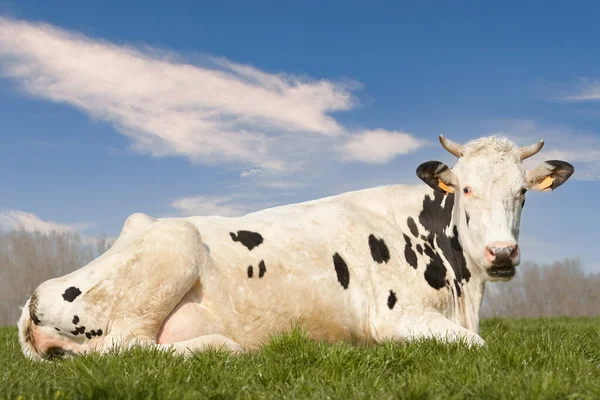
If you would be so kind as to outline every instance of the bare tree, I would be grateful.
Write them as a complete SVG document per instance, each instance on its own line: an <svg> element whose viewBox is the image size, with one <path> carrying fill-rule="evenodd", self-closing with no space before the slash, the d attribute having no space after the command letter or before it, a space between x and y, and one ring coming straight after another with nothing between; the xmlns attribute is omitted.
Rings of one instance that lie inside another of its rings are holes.
<svg viewBox="0 0 600 400"><path fill-rule="evenodd" d="M0 325L15 324L20 314L21 307L39 284L46 280L67 274L88 263L107 249L107 241L105 236L94 239L82 241L81 237L75 233L54 233L46 234L38 232L33 233L21 230L6 232L0 232Z"/></svg>
<svg viewBox="0 0 600 400"><path fill-rule="evenodd" d="M525 263L520 267L517 276L511 281L507 283L492 283L487 286L482 309L482 317L500 316L505 317L537 317L560 316L600 316L600 274L587 274L583 271L580 261L576 259L567 259L548 265L540 266L534 263Z"/></svg>

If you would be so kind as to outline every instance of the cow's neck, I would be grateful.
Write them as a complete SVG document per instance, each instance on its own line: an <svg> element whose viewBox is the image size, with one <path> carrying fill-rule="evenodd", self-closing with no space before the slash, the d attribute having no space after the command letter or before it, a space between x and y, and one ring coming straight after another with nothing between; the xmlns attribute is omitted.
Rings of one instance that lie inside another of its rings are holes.
<svg viewBox="0 0 600 400"><path fill-rule="evenodd" d="M461 296L454 296L447 309L441 310L449 318L468 329L478 331L479 316L485 281L480 274L481 269L464 252L459 240L459 232L466 230L466 221L461 222L460 218L465 218L456 207L454 195L443 195L424 185L414 186L396 185L380 187L344 194L344 200L354 203L385 219L391 216L398 229L408 237L419 238L421 242L436 242L430 249L435 250L428 258L436 258L439 252L443 252L444 276L434 273L430 274L430 285L446 292L446 277L456 293L454 278L462 282Z"/></svg>
<svg viewBox="0 0 600 400"><path fill-rule="evenodd" d="M447 237L451 237L452 256L446 258L449 264L448 271L453 271L455 275L462 283L461 287L462 291L461 296L456 296L456 292L454 292L452 307L449 307L449 315L447 316L462 326L475 332L479 332L479 315L485 288L486 277L482 275L482 270L463 248L460 243L460 233L468 230L466 219L458 204L454 202L452 197L446 196L446 201L452 205L451 218L449 225L445 232ZM463 257L464 259L464 269L463 266Z"/></svg>
<svg viewBox="0 0 600 400"><path fill-rule="evenodd" d="M479 326L479 312L483 296L484 284L481 274L481 270L463 249L460 238L460 234L468 229L465 215L460 206L454 194L447 195L427 189L422 194L417 213L412 212L419 228L419 237L426 242L424 252L429 258L425 271L425 278L431 287L448 293L449 300L441 310L448 318L468 329L478 332ZM397 222L401 223L402 218L397 218ZM409 215L405 220L411 219Z"/></svg>
<svg viewBox="0 0 600 400"><path fill-rule="evenodd" d="M462 326L475 332L479 333L479 315L484 293L485 285L485 280L476 275L471 277L468 282L463 282L461 296L457 297L453 294L452 301L452 305L448 308L447 317Z"/></svg>

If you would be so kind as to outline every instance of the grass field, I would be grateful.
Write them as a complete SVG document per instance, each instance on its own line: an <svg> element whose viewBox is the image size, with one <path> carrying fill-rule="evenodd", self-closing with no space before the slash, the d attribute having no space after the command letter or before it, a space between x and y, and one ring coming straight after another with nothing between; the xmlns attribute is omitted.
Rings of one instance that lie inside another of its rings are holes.
<svg viewBox="0 0 600 400"><path fill-rule="evenodd" d="M308 340L299 332L275 338L259 351L239 356L230 356L221 352L211 351L187 360L158 352L138 349L118 356L91 356L51 363L32 363L22 356L14 328L0 328L0 397L12 399L129 398L141 399L258 398L272 399L295 398L371 398L384 399L409 398L564 399L579 398L600 399L600 319L560 319L532 320L487 320L482 323L482 334L488 345L488 349L470 349L461 345L445 345L429 342L406 345L388 343L369 348L343 344L328 345Z"/></svg>

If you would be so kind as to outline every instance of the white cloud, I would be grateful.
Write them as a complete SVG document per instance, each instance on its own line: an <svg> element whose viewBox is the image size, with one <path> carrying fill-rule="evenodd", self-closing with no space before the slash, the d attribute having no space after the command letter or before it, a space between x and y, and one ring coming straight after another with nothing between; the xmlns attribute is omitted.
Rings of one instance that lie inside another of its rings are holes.
<svg viewBox="0 0 600 400"><path fill-rule="evenodd" d="M529 170L545 160L555 159L570 162L575 166L575 172L572 179L587 180L600 180L600 140L593 134L572 129L564 126L539 124L533 121L514 121L495 135L506 135L520 145L528 145L544 139L545 144L541 152L523 162Z"/></svg>
<svg viewBox="0 0 600 400"><path fill-rule="evenodd" d="M600 100L600 82L592 80L586 79L581 79L578 86L578 89L571 94L563 96L561 100L574 102L595 101Z"/></svg>
<svg viewBox="0 0 600 400"><path fill-rule="evenodd" d="M259 168L253 168L251 169L242 171L240 174L240 177L247 177L260 174L264 172L263 169Z"/></svg>
<svg viewBox="0 0 600 400"><path fill-rule="evenodd" d="M29 233L40 233L46 235L53 233L64 234L77 234L82 245L95 247L99 245L99 241L103 236L93 237L79 234L81 231L90 225L84 223L68 224L61 223L49 220L45 220L34 214L19 210L0 210L0 232L5 231L10 231L23 230ZM104 236L104 244L106 248L111 247L117 239L117 237L108 236Z"/></svg>
<svg viewBox="0 0 600 400"><path fill-rule="evenodd" d="M366 131L360 134L354 136L347 142L340 147L343 159L350 161L358 161L376 164L383 164L388 162L398 155L402 155L407 154L416 150L423 146L425 142L417 139L408 133L402 132L394 132L381 129Z"/></svg>
<svg viewBox="0 0 600 400"><path fill-rule="evenodd" d="M547 248L551 247L556 246L556 244L548 241L542 240L538 238L526 234L521 236L519 239L519 246L522 248Z"/></svg>
<svg viewBox="0 0 600 400"><path fill-rule="evenodd" d="M78 230L77 225L70 225L42 219L37 215L18 210L2 210L0 213L0 229L5 230L17 230L22 229L28 232L38 232L48 234L52 232L63 233L74 233Z"/></svg>
<svg viewBox="0 0 600 400"><path fill-rule="evenodd" d="M182 216L192 216L196 215L203 216L217 215L221 216L230 217L239 216L254 210L246 204L235 203L235 197L229 197L207 196L200 195L181 198L170 203L170 206L178 211Z"/></svg>
<svg viewBox="0 0 600 400"><path fill-rule="evenodd" d="M332 112L349 110L358 103L352 92L358 87L357 83L302 78L292 75L268 73L251 66L237 64L221 58L209 58L200 65L191 64L178 55L146 47L142 49L114 44L66 31L46 24L32 23L0 17L0 74L17 82L20 88L33 96L74 106L91 116L111 123L119 132L131 138L135 151L156 156L183 156L202 163L242 162L248 172L258 167L272 171L284 172L302 165L310 156L304 148L316 138L329 148L337 147L349 139L350 159L380 163L417 148L417 141L408 134L382 131L368 131L354 138L331 116ZM366 141L370 155L360 155L355 146ZM377 150L375 141L393 148L387 151Z"/></svg>
<svg viewBox="0 0 600 400"><path fill-rule="evenodd" d="M279 189L294 189L307 186L308 184L304 183L287 181L266 181L260 185L266 188Z"/></svg>

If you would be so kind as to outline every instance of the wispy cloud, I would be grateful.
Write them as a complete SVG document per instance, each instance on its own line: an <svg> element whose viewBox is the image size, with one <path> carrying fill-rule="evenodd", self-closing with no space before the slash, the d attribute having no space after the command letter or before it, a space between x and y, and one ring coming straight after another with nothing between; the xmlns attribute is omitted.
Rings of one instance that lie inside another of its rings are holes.
<svg viewBox="0 0 600 400"><path fill-rule="evenodd" d="M392 132L381 129L368 131L354 136L347 142L339 148L342 159L377 164L384 164L390 161L398 155L402 155L407 154L416 150L423 146L425 142L417 139L413 136L404 132Z"/></svg>
<svg viewBox="0 0 600 400"><path fill-rule="evenodd" d="M21 210L6 210L0 210L0 231L11 231L22 230L29 233L40 233L46 235L53 233L64 234L72 234L78 236L81 244L88 246L97 246L103 237L105 246L109 247L113 245L117 238L112 236L98 236L96 237L84 235L80 233L91 225L84 223L66 224L50 220L46 220L33 213L26 212Z"/></svg>
<svg viewBox="0 0 600 400"><path fill-rule="evenodd" d="M578 84L576 88L569 93L559 97L560 100L574 102L596 101L600 100L600 82L598 81L587 79L580 79Z"/></svg>
<svg viewBox="0 0 600 400"><path fill-rule="evenodd" d="M212 196L198 195L181 198L171 202L170 206L177 211L178 215L185 216L210 216L215 215L227 217L231 217L240 216L266 207L273 204L263 202L258 199L251 196L238 195L226 196Z"/></svg>
<svg viewBox="0 0 600 400"><path fill-rule="evenodd" d="M556 246L556 243L554 243L547 241L525 234L520 236L519 241L519 246L522 248L546 248Z"/></svg>
<svg viewBox="0 0 600 400"><path fill-rule="evenodd" d="M209 57L199 64L192 64L179 55L147 47L143 48L113 44L56 28L50 25L0 18L0 75L16 81L21 89L33 96L74 106L93 117L110 122L120 133L130 137L135 151L156 156L183 156L201 163L240 163L245 177L262 170L281 172L301 168L311 156L310 145L318 142L328 149L342 148L349 152L342 157L349 160L380 163L389 162L394 156L418 149L419 141L407 133L376 130L364 132L347 130L330 113L351 110L358 102L353 93L360 85L355 82L312 79L286 74L264 72L252 66L237 64L226 59Z"/></svg>
<svg viewBox="0 0 600 400"><path fill-rule="evenodd" d="M48 234L52 232L63 233L75 233L84 225L72 225L55 222L56 221L44 220L35 214L17 210L2 210L0 213L0 230L17 230L22 229L28 232L38 232Z"/></svg>
<svg viewBox="0 0 600 400"><path fill-rule="evenodd" d="M523 121L513 121L507 124L499 131L493 134L508 136L520 145L531 144L541 139L545 139L545 147L537 154L524 162L527 168L532 168L544 160L555 159L571 162L575 167L574 179L585 180L600 180L600 141L597 136L587 132L578 131L565 126L540 124L529 120Z"/></svg>

